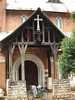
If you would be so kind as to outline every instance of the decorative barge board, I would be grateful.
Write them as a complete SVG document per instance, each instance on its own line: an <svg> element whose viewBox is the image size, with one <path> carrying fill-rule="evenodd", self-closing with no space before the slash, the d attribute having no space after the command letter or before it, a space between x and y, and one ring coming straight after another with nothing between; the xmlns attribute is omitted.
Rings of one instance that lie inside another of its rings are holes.
<svg viewBox="0 0 75 100"><path fill-rule="evenodd" d="M58 77L58 68L56 64L58 50L58 46L60 42L64 37L64 36L50 20L44 12L39 8L23 23L23 24L12 33L4 39L1 42L2 49L6 52L6 59L7 63L6 64L7 78L12 79L14 81L20 81L18 80L26 81L26 83L27 89L28 89L30 85L39 85L39 84L43 86L43 87L46 86L47 78L50 77L53 79L57 79Z"/></svg>

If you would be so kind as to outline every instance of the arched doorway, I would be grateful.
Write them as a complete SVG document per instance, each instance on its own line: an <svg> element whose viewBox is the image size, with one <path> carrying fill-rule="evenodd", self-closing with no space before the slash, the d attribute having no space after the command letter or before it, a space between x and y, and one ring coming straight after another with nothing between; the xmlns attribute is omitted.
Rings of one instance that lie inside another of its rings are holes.
<svg viewBox="0 0 75 100"><path fill-rule="evenodd" d="M43 63L41 59L35 55L31 54L25 54L25 58L24 58L26 63L26 61L29 61L35 64L38 71L38 84L44 87L45 85L45 69L43 68L45 68ZM18 81L19 79L19 72L18 71L20 66L20 68L20 72L21 70L20 64L21 66L21 57L19 57L15 62L13 66L13 80L14 80Z"/></svg>
<svg viewBox="0 0 75 100"><path fill-rule="evenodd" d="M31 85L38 85L38 72L37 65L33 62L29 60L26 60L25 63L25 70L24 68L25 72L25 78L27 87L29 87ZM19 74L19 80L22 80L21 76L22 78L21 73L22 73L21 70L21 65L20 65L18 70Z"/></svg>

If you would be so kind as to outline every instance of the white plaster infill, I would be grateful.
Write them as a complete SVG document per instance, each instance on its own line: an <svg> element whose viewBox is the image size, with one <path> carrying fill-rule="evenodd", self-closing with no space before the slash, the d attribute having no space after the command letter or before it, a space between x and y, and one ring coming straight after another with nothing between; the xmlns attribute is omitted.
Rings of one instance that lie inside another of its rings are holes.
<svg viewBox="0 0 75 100"><path fill-rule="evenodd" d="M35 55L31 54L25 54L24 59L26 62L28 60L34 62L36 64L38 71L38 84L44 87L45 85L45 69L43 68L45 68L43 63L40 58ZM18 70L21 63L21 57L19 57L15 62L13 66L13 80L18 80Z"/></svg>

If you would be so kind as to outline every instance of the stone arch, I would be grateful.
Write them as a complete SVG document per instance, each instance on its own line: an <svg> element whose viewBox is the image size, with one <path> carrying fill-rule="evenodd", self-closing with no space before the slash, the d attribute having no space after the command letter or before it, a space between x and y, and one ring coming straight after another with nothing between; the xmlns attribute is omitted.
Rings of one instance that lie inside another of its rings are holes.
<svg viewBox="0 0 75 100"><path fill-rule="evenodd" d="M38 84L39 84L44 87L45 85L45 69L43 68L45 68L43 63L40 58L35 55L31 54L25 54L25 59L24 57L25 61L28 60L33 62L37 65L38 71ZM18 80L17 75L18 77L18 72L17 72L19 67L21 63L21 57L19 57L15 62L13 66L13 80Z"/></svg>

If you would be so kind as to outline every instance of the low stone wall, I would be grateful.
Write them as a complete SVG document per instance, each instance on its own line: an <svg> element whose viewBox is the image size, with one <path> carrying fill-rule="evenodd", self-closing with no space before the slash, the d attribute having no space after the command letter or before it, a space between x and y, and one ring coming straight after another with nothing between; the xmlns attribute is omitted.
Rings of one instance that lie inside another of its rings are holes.
<svg viewBox="0 0 75 100"><path fill-rule="evenodd" d="M27 97L26 85L25 81L9 81L8 86L7 92L7 96L22 97Z"/></svg>
<svg viewBox="0 0 75 100"><path fill-rule="evenodd" d="M60 99L67 100L69 100L67 99L71 100L71 94L70 81L68 80L57 80L53 82L53 97L54 99L53 100L59 99L60 100Z"/></svg>
<svg viewBox="0 0 75 100"><path fill-rule="evenodd" d="M70 84L69 80L55 80L53 83L53 88L54 94L59 93L64 93L65 91L65 93L70 91L71 89L70 88Z"/></svg>

